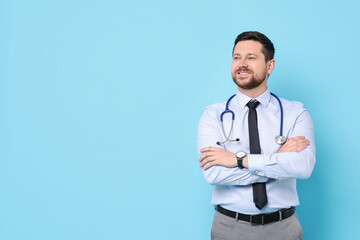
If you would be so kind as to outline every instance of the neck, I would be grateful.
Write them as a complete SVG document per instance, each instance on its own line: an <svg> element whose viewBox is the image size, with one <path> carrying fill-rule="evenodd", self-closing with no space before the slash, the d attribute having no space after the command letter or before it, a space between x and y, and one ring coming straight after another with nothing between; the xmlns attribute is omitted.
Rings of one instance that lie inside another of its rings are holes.
<svg viewBox="0 0 360 240"><path fill-rule="evenodd" d="M238 88L239 91L245 95L251 98L256 98L262 94L267 90L267 86L265 84L264 86L260 86L254 89L243 89L239 87Z"/></svg>

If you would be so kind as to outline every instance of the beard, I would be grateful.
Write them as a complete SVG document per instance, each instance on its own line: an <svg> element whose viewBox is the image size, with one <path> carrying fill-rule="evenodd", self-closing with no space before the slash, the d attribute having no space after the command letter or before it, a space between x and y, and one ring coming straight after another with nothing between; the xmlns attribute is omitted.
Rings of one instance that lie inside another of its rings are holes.
<svg viewBox="0 0 360 240"><path fill-rule="evenodd" d="M248 90L253 89L261 85L266 79L266 74L265 72L260 74L259 76L254 76L254 72L247 69L245 70L251 74L251 78L247 79L248 80L243 80L239 78L237 72L238 72L245 69L239 69L232 74L232 77L234 82L239 88Z"/></svg>

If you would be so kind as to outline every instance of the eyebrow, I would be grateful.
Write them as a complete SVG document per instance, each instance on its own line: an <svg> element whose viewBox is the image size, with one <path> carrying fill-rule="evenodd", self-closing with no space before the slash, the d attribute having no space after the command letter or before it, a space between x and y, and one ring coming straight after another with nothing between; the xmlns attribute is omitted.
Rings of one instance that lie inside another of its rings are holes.
<svg viewBox="0 0 360 240"><path fill-rule="evenodd" d="M249 53L244 55L248 56L249 55L253 55L257 57L258 55L254 53ZM238 53L234 53L233 56L239 56L242 55Z"/></svg>

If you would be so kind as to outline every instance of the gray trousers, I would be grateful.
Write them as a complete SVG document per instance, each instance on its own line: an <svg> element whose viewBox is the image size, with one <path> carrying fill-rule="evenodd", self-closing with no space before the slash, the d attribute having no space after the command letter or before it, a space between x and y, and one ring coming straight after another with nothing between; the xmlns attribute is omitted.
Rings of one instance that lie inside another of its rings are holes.
<svg viewBox="0 0 360 240"><path fill-rule="evenodd" d="M222 214L217 211L215 213L211 231L211 239L214 240L303 240L303 230L301 226L296 213L295 212L292 216L281 221L271 223L263 225L256 225L254 226L247 222L235 219Z"/></svg>

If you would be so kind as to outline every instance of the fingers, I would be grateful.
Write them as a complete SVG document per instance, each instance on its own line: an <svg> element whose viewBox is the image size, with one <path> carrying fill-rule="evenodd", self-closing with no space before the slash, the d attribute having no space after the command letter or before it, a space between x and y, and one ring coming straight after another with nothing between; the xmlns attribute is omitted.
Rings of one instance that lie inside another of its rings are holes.
<svg viewBox="0 0 360 240"><path fill-rule="evenodd" d="M204 162L204 161L206 158L209 162L210 158L209 157L213 156L214 152L216 152L224 149L213 147L206 147L199 150L201 151L199 152L203 153L199 158L198 162L202 162L200 166L201 167L207 163L207 161Z"/></svg>
<svg viewBox="0 0 360 240"><path fill-rule="evenodd" d="M290 138L285 142L288 144L296 144L301 143L308 142L310 141L303 136L297 136L299 137Z"/></svg>
<svg viewBox="0 0 360 240"><path fill-rule="evenodd" d="M215 159L215 157L213 156L214 155L208 152L206 152L200 156L198 161L201 162L200 167L202 167L208 163L208 162L216 160Z"/></svg>
<svg viewBox="0 0 360 240"><path fill-rule="evenodd" d="M216 158L212 157L208 157L202 161L200 165L200 167L202 167L209 163L210 163L216 160Z"/></svg>
<svg viewBox="0 0 360 240"><path fill-rule="evenodd" d="M200 149L200 152L204 153L203 152L215 151L224 150L222 148L212 147L207 147Z"/></svg>
<svg viewBox="0 0 360 240"><path fill-rule="evenodd" d="M215 165L216 165L215 161L209 163L203 167L203 170L206 170L211 167Z"/></svg>
<svg viewBox="0 0 360 240"><path fill-rule="evenodd" d="M295 150L293 151L299 152L305 149L309 144L310 143L309 140L305 139L301 141L296 143L295 148Z"/></svg>
<svg viewBox="0 0 360 240"><path fill-rule="evenodd" d="M296 136L298 137L289 138L279 150L278 152L280 153L283 152L299 152L305 149L310 143L308 139L307 139L303 136Z"/></svg>
<svg viewBox="0 0 360 240"><path fill-rule="evenodd" d="M306 145L306 146L310 144L308 143L310 143L308 139L302 138L304 139L300 139L292 140L291 143L292 145L299 146Z"/></svg>
<svg viewBox="0 0 360 240"><path fill-rule="evenodd" d="M201 162L207 157L207 153L205 153L200 156L198 161Z"/></svg>
<svg viewBox="0 0 360 240"><path fill-rule="evenodd" d="M284 151L289 152L299 152L303 150L310 144L309 140L308 140L304 138L299 138L297 139L290 139L288 143L287 142L286 150Z"/></svg>
<svg viewBox="0 0 360 240"><path fill-rule="evenodd" d="M200 156L198 161L201 162L208 157L213 156L213 153L211 152L205 152Z"/></svg>
<svg viewBox="0 0 360 240"><path fill-rule="evenodd" d="M294 141L305 139L305 137L303 136L296 136L298 137L294 137L287 140L296 140Z"/></svg>
<svg viewBox="0 0 360 240"><path fill-rule="evenodd" d="M216 161L218 157L218 152L223 150L224 149L213 147L207 147L200 150L203 154L199 157L200 167L204 169L205 170L215 165L217 165Z"/></svg>
<svg viewBox="0 0 360 240"><path fill-rule="evenodd" d="M213 166L218 165L226 167L231 167L235 166L234 161L236 158L234 153L227 151L221 148L213 147L206 147L199 150L203 153L199 158L200 166L200 167L204 169L205 170Z"/></svg>

